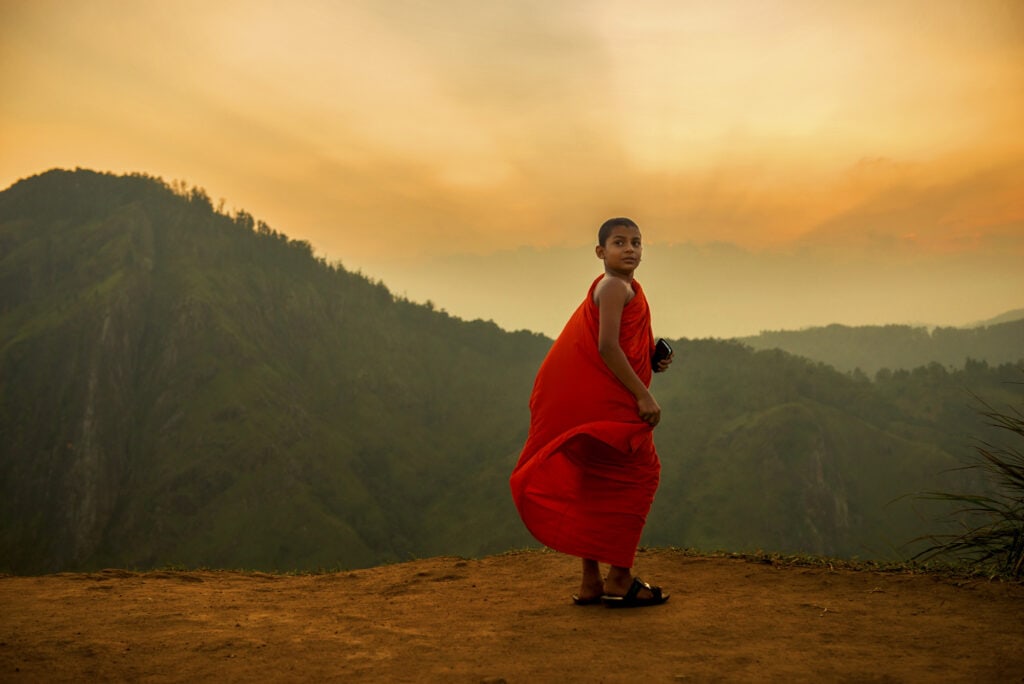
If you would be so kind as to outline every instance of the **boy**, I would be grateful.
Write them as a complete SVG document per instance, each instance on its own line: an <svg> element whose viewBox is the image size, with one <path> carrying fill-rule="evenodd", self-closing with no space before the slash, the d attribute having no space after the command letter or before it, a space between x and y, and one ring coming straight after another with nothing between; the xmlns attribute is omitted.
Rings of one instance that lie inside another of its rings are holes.
<svg viewBox="0 0 1024 684"><path fill-rule="evenodd" d="M648 304L640 284L632 277L641 260L642 242L639 227L627 217L607 220L599 230L596 254L604 263L605 273L593 282L587 296L568 321L538 371L530 401L531 423L528 438L510 481L513 497L523 522L538 541L553 549L582 558L581 590L573 598L578 605L600 604L616 607L650 606L666 602L668 595L634 577L631 570L638 542L658 484L660 468L651 433L661 418L661 409L648 388L653 370L665 371L671 362L671 355L652 369L653 338ZM602 580L598 563L610 564L609 574Z"/></svg>

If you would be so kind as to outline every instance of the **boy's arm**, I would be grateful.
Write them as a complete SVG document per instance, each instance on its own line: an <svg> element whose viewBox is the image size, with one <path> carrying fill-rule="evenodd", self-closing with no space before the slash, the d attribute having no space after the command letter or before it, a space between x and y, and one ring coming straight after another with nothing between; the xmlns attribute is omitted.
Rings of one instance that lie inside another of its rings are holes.
<svg viewBox="0 0 1024 684"><path fill-rule="evenodd" d="M653 426L659 424L661 409L648 389L633 369L620 345L619 339L622 313L631 293L628 284L616 278L609 278L601 283L602 287L597 292L597 301L599 309L598 351L606 364L613 373L637 399L639 417Z"/></svg>

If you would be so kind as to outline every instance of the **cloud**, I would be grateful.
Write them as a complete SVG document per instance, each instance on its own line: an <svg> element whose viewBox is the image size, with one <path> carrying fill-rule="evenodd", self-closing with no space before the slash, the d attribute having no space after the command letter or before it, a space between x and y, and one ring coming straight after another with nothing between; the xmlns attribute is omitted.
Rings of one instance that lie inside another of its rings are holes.
<svg viewBox="0 0 1024 684"><path fill-rule="evenodd" d="M859 187L860 197L847 209L828 219L800 238L796 245L802 248L856 249L868 253L898 249L906 253L993 253L1008 252L1024 257L1024 161L1016 160L987 168L971 168L939 174L920 168L877 159L864 161L851 171L851 184Z"/></svg>

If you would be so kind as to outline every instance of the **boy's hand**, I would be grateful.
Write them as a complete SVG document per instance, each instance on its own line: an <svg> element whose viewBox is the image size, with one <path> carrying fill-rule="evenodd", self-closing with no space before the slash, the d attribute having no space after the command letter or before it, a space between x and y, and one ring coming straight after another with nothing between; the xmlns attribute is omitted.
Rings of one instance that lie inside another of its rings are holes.
<svg viewBox="0 0 1024 684"><path fill-rule="evenodd" d="M655 372L665 372L673 361L674 353L659 362Z"/></svg>
<svg viewBox="0 0 1024 684"><path fill-rule="evenodd" d="M656 426L660 421L661 413L661 409L652 395L648 394L638 399L638 411L640 418L652 426Z"/></svg>

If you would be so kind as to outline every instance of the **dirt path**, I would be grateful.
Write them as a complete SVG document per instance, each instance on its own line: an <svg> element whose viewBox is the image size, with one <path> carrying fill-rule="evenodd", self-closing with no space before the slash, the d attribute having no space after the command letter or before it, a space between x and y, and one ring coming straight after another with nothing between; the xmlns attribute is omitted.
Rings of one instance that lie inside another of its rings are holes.
<svg viewBox="0 0 1024 684"><path fill-rule="evenodd" d="M692 557L673 551L646 551L638 557L637 574L663 585L674 596L664 607L630 610L573 606L569 598L577 581L577 560L553 553L525 552L474 560L437 558L350 572L303 576L217 571L132 573L114 570L99 573L0 578L0 681L268 681L505 682L842 681L903 681L1024 682L1024 585L920 575L781 566L735 559Z"/></svg>

